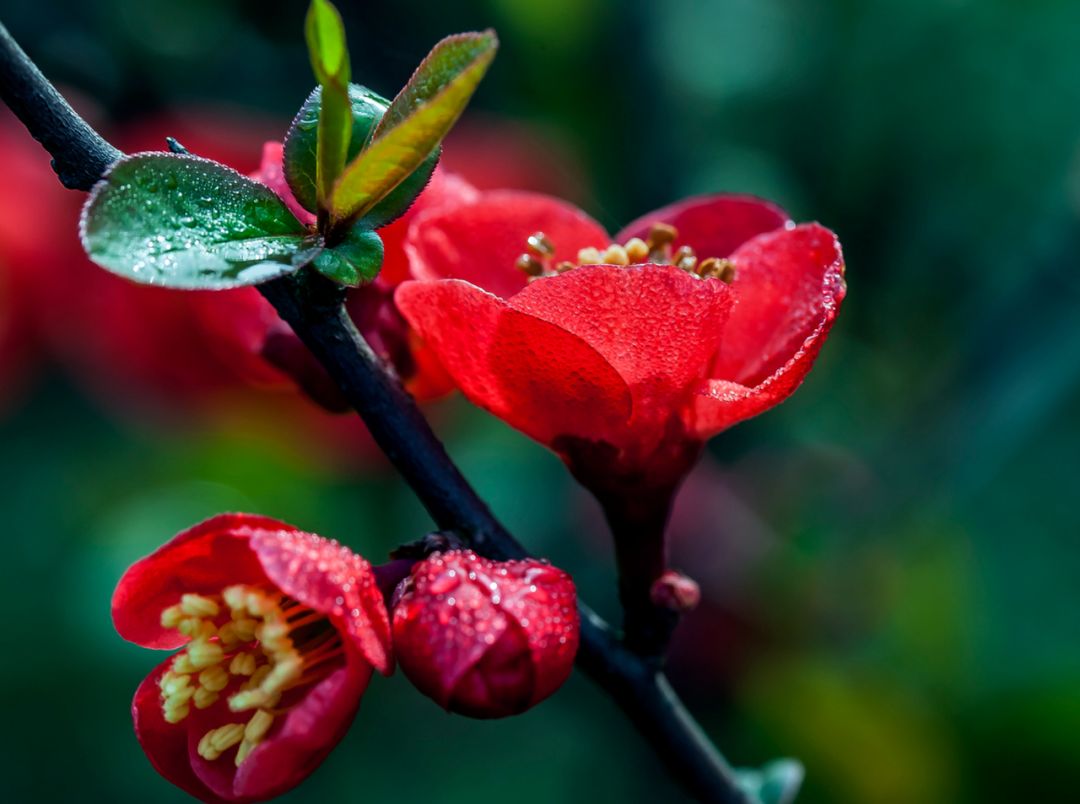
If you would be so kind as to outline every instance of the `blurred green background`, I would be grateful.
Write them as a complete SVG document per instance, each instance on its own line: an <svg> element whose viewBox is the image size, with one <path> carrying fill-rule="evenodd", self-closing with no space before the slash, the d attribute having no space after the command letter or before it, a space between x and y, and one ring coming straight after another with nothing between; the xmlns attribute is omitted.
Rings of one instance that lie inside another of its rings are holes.
<svg viewBox="0 0 1080 804"><path fill-rule="evenodd" d="M681 495L673 524L673 560L699 578L706 600L680 627L669 668L673 683L735 765L757 765L780 755L799 756L808 769L802 804L928 804L1074 800L1080 779L1080 554L1075 463L1080 444L1080 6L1075 0L626 0L479 0L343 3L356 78L391 96L434 42L448 33L493 25L504 45L475 102L464 133L529 141L519 169L576 201L613 231L643 212L688 194L720 190L756 193L779 201L799 220L818 220L839 233L848 261L849 297L814 371L790 402L715 439ZM178 802L190 799L157 777L130 731L129 697L159 656L121 641L111 629L108 598L123 568L180 530L223 509L264 513L343 541L374 560L431 525L411 494L377 459L333 460L263 429L136 414L139 404L112 407L46 358L0 422L0 497L4 535L0 590L8 647L0 667L0 797L7 802ZM492 724L447 716L398 675L373 682L349 737L308 781L283 802L651 802L683 800L620 711L578 674L553 699L522 717ZM118 127L180 105L249 110L284 126L313 84L302 38L303 0L1 0L0 18L42 68L100 119ZM552 455L455 397L430 409L454 457L522 542L574 574L584 599L616 619L610 550L600 513Z"/></svg>

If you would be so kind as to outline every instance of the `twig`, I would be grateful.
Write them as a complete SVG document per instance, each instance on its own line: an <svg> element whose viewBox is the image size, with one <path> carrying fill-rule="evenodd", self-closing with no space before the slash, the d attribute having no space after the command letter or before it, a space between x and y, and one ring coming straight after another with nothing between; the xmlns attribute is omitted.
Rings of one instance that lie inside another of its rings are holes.
<svg viewBox="0 0 1080 804"><path fill-rule="evenodd" d="M467 534L475 551L493 559L523 558L528 554L497 520L454 465L412 399L394 375L370 349L343 308L344 289L305 269L297 274L270 281L259 288L336 381L385 453L416 493L439 526ZM604 621L579 601L583 635L577 663L618 702L679 782L703 804L754 804L739 789L733 771L675 695L655 660L644 658L628 649ZM0 95L53 157L53 167L67 188L88 190L121 153L106 142L71 109L0 24Z"/></svg>

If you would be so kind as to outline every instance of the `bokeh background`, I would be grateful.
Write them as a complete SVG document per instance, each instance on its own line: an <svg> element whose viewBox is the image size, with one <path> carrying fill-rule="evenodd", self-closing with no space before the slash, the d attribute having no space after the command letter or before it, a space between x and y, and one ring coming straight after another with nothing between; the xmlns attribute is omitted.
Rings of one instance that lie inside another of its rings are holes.
<svg viewBox="0 0 1080 804"><path fill-rule="evenodd" d="M554 192L576 201L610 229L686 194L723 190L759 193L836 230L847 252L849 297L814 371L790 402L715 439L681 494L673 522L674 562L697 575L706 600L679 628L669 668L675 687L736 765L798 755L808 769L802 804L933 804L1072 800L1080 780L1080 547L1077 510L1080 422L1080 5L1072 0L690 0L470 0L381 3L343 2L356 78L390 97L437 38L456 31L496 26L503 48L445 160L482 187L513 186ZM223 509L261 512L340 540L375 560L431 523L356 427L325 417L297 395L251 387L192 328L186 299L136 293L84 262L73 245L80 196L52 180L46 154L4 113L0 121L0 520L3 532L0 591L5 647L0 669L0 798L7 802L180 802L188 799L152 771L130 731L129 697L159 656L120 641L109 624L109 595L124 567L180 530ZM165 134L247 171L256 167L261 140L280 136L313 83L302 39L303 0L0 0L0 20L84 114L122 148L162 147ZM445 715L399 675L374 681L348 738L286 802L672 802L683 800L619 710L577 673L555 698L522 717L488 724ZM455 459L525 545L574 573L584 599L617 618L609 542L599 511L552 455L455 397L427 408Z"/></svg>

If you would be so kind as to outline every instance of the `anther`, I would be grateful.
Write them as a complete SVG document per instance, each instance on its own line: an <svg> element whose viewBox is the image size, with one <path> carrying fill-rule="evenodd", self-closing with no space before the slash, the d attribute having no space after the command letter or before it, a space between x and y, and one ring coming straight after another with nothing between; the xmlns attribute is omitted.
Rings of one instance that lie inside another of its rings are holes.
<svg viewBox="0 0 1080 804"><path fill-rule="evenodd" d="M190 707L186 702L178 706L174 704L171 699L167 699L163 707L163 715L166 722L172 724L180 723L190 712Z"/></svg>
<svg viewBox="0 0 1080 804"><path fill-rule="evenodd" d="M217 728L210 740L210 745L219 752L223 752L232 746L237 744L244 738L245 724L239 723L233 723Z"/></svg>
<svg viewBox="0 0 1080 804"><path fill-rule="evenodd" d="M515 267L530 277L540 277L544 272L544 265L537 259L529 254L521 254L515 263Z"/></svg>
<svg viewBox="0 0 1080 804"><path fill-rule="evenodd" d="M248 723L245 729L244 739L253 743L257 743L263 739L273 722L274 716L263 710L258 710Z"/></svg>
<svg viewBox="0 0 1080 804"><path fill-rule="evenodd" d="M542 232L537 232L528 237L527 242L527 246L530 252L548 258L553 257L555 253L555 247L552 241Z"/></svg>
<svg viewBox="0 0 1080 804"><path fill-rule="evenodd" d="M700 263L696 269L696 274L702 278L715 278L729 284L734 280L735 265L729 260L721 258L708 258Z"/></svg>
<svg viewBox="0 0 1080 804"><path fill-rule="evenodd" d="M182 595L180 607L185 614L197 617L216 617L219 612L219 606L213 599L196 594L189 594Z"/></svg>
<svg viewBox="0 0 1080 804"><path fill-rule="evenodd" d="M258 620L247 618L242 619L238 619L233 622L233 631L240 642L249 642L255 639L255 632L258 625Z"/></svg>
<svg viewBox="0 0 1080 804"><path fill-rule="evenodd" d="M246 615L246 596L247 588L241 585L235 585L226 588L223 592L223 598L228 606L232 609L233 619L240 619Z"/></svg>
<svg viewBox="0 0 1080 804"><path fill-rule="evenodd" d="M665 245L673 243L678 238L678 231L675 227L665 223L657 222L652 225L649 232L646 243L650 250L654 250Z"/></svg>
<svg viewBox="0 0 1080 804"><path fill-rule="evenodd" d="M555 268L556 272L560 274L564 273L577 267L574 263L567 261L562 261L557 264Z"/></svg>
<svg viewBox="0 0 1080 804"><path fill-rule="evenodd" d="M250 676L255 672L257 663L254 655L241 652L235 655L232 660L229 667L229 673L235 675L241 675Z"/></svg>
<svg viewBox="0 0 1080 804"><path fill-rule="evenodd" d="M187 651L182 651L174 656L172 664L172 672L181 675L197 672L201 669L195 666L188 655Z"/></svg>
<svg viewBox="0 0 1080 804"><path fill-rule="evenodd" d="M205 687L200 687L195 690L193 701L197 709L204 709L211 705L219 699L219 695L217 691L210 690Z"/></svg>
<svg viewBox="0 0 1080 804"><path fill-rule="evenodd" d="M630 262L627 253L623 247L613 243L605 252L602 258L603 263L612 265L627 266Z"/></svg>
<svg viewBox="0 0 1080 804"><path fill-rule="evenodd" d="M190 679L190 675L186 674L178 675L170 671L164 674L160 682L160 688L164 696L169 697L174 695L189 685Z"/></svg>
<svg viewBox="0 0 1080 804"><path fill-rule="evenodd" d="M189 643L187 654L193 669L202 670L220 662L224 658L222 646L218 643L207 642L200 638Z"/></svg>
<svg viewBox="0 0 1080 804"><path fill-rule="evenodd" d="M213 692L217 692L223 689L228 685L229 677L229 673L220 665L214 665L201 672L198 679L201 687Z"/></svg>
<svg viewBox="0 0 1080 804"><path fill-rule="evenodd" d="M186 616L179 605L175 605L167 608L162 611L160 623L161 622L162 627L172 629L177 627Z"/></svg>
<svg viewBox="0 0 1080 804"><path fill-rule="evenodd" d="M602 264L603 260L602 254L597 248L591 247L587 247L579 250L577 257L579 265L594 264Z"/></svg>
<svg viewBox="0 0 1080 804"><path fill-rule="evenodd" d="M630 263L639 263L644 261L649 255L649 246L642 240L636 237L631 239L623 246Z"/></svg>
<svg viewBox="0 0 1080 804"><path fill-rule="evenodd" d="M236 633L235 622L229 622L218 628L218 636L222 643L227 646L235 644L240 640Z"/></svg>

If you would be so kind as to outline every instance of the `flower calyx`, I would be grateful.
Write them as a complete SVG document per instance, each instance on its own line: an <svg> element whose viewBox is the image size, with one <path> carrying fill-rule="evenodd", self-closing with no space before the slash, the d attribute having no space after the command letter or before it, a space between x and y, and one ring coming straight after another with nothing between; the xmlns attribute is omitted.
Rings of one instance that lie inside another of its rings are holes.
<svg viewBox="0 0 1080 804"><path fill-rule="evenodd" d="M674 243L678 238L678 230L669 224L659 222L652 225L646 238L632 237L623 244L613 244L602 250L595 247L586 247L578 251L577 262L566 261L554 262L556 246L544 232L537 232L527 237L526 250L515 262L515 267L527 275L530 282L538 278L558 275L581 266L599 264L625 266L642 264L671 265L701 279L713 278L731 284L735 277L735 265L730 259L712 257L700 260L693 248L684 245L674 250Z"/></svg>

